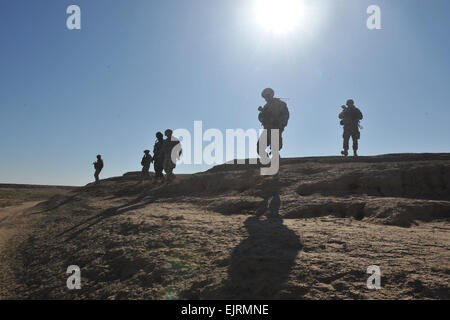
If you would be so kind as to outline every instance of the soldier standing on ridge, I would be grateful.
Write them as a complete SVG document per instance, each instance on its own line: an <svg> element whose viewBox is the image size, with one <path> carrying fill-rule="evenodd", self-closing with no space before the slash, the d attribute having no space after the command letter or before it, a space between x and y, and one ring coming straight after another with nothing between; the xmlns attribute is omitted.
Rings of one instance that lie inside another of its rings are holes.
<svg viewBox="0 0 450 320"><path fill-rule="evenodd" d="M159 179L164 180L163 171L164 160L163 149L163 145L164 141L162 132L157 132L156 135L157 140L154 146L153 151L154 168L155 172L155 179Z"/></svg>
<svg viewBox="0 0 450 320"><path fill-rule="evenodd" d="M339 115L339 119L341 119L340 124L343 125L344 130L343 135L343 151L341 151L341 155L348 156L349 142L350 137L352 137L353 145L354 156L357 157L358 143L359 138L360 140L359 121L363 119L363 116L361 112L358 108L354 106L354 102L351 98L346 102L346 106L342 106L342 110L343 109Z"/></svg>
<svg viewBox="0 0 450 320"><path fill-rule="evenodd" d="M149 171L151 163L153 160L152 155L151 157L150 152L149 150L145 150L144 153L144 155L141 161L141 165L143 166L142 171L143 178L144 177L149 177Z"/></svg>
<svg viewBox="0 0 450 320"><path fill-rule="evenodd" d="M257 108L260 112L258 118L263 126L267 131L267 147L271 145L271 129L279 129L279 150L281 150L283 145L282 138L282 133L287 125L289 118L289 111L285 102L284 102L278 98L274 98L274 90L270 88L265 88L262 93L262 97L266 100L266 106ZM258 139L257 152L260 156L259 144L259 140ZM260 152L265 152L265 148ZM262 135L260 139L264 136Z"/></svg>
<svg viewBox="0 0 450 320"><path fill-rule="evenodd" d="M181 149L181 144L178 138L172 136L173 132L170 128L165 131L166 138L167 137L164 141L163 145L164 165L164 170L166 173L167 181L169 182L173 180L174 176L173 171L176 166L176 161L180 158L182 150Z"/></svg>
<svg viewBox="0 0 450 320"><path fill-rule="evenodd" d="M93 163L95 170L94 177L96 182L99 182L99 175L104 166L104 163L101 157L101 155L97 155L97 161Z"/></svg>

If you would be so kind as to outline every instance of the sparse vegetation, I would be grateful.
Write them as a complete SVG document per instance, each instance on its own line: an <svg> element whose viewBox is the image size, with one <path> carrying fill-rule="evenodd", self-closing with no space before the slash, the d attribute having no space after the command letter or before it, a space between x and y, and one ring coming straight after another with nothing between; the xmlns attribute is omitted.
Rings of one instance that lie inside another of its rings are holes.
<svg viewBox="0 0 450 320"><path fill-rule="evenodd" d="M259 171L248 167L219 166L206 173L178 177L174 183L167 185L154 185L151 180L142 182L138 175L126 175L83 187L71 194L54 197L38 206L40 213L30 233L15 239L15 250L3 251L2 261L9 261L15 271L10 291L2 297L15 298L76 299L331 299L448 299L450 278L448 263L450 200L444 190L450 183L450 155L409 158L405 155L352 159L332 158L308 160L300 159L283 159L279 178L263 177L248 171ZM82 291L69 291L66 287L66 268L73 264L80 266L82 273ZM380 265L383 290L370 291L365 285L368 265ZM38 190L5 193L20 199L42 196ZM273 202L274 195L280 195L281 206ZM399 171L403 183L396 183ZM0 227L12 224L6 220Z"/></svg>
<svg viewBox="0 0 450 320"><path fill-rule="evenodd" d="M31 187L24 186L20 186L16 187L12 185L8 187L2 187L0 184L0 208L17 205L30 201L40 201L47 200L57 194L67 194L72 188L64 187L61 188L57 187L47 187L29 186Z"/></svg>

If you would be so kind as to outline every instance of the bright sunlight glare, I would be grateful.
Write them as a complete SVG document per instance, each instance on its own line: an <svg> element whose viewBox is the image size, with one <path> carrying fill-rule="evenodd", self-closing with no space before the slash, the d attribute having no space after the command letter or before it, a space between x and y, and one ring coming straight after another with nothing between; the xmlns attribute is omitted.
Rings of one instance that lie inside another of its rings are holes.
<svg viewBox="0 0 450 320"><path fill-rule="evenodd" d="M305 26L307 17L306 8L303 3L303 0L255 0L254 12L257 22L268 31L277 34L284 34L289 33L301 26Z"/></svg>

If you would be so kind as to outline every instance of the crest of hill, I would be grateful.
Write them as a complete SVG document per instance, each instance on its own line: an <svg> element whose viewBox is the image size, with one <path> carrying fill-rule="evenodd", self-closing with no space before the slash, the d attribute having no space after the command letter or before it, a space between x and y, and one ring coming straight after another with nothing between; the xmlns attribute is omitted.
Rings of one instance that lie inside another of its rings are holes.
<svg viewBox="0 0 450 320"><path fill-rule="evenodd" d="M240 298L375 298L448 298L448 223L450 215L450 154L395 154L360 158L322 157L282 159L278 176L261 176L258 165L240 164L224 164L202 173L180 175L170 184L155 183L153 179L142 179L140 172L133 172L75 189L66 195L59 195L39 205L40 219L33 229L33 234L20 248L21 261L36 261L23 268L21 283L26 289L24 296L36 298L148 298L155 299L167 297L199 299ZM365 283L367 265L374 261L393 268L388 270L384 290L370 292L360 283ZM76 292L66 290L65 281L56 270L65 270L74 260L83 267L84 289ZM413 272L417 265L423 266Z"/></svg>
<svg viewBox="0 0 450 320"><path fill-rule="evenodd" d="M131 172L118 177L103 180L98 184L89 184L76 192L86 197L108 197L112 198L137 197L155 200L172 199L172 201L187 201L205 204L208 209L227 214L251 214L256 212L259 203L277 195L281 198L280 214L286 218L302 218L331 215L344 217L348 216L407 227L416 220L429 221L436 219L447 219L450 212L450 154L441 154L392 154L354 158L332 157L282 158L278 176L260 176L259 164L255 165L249 164L249 159L245 160L246 164L225 164L217 166L205 172L188 175L179 174L172 184L158 184L151 180L143 181L139 172Z"/></svg>

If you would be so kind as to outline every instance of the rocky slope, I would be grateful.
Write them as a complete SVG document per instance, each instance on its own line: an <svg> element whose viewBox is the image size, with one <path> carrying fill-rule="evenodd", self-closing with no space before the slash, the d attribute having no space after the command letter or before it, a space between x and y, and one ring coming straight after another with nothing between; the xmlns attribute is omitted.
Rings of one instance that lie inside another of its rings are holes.
<svg viewBox="0 0 450 320"><path fill-rule="evenodd" d="M450 299L450 266L450 154L399 154L371 157L349 158L331 157L282 159L280 175L272 177L261 176L257 165L220 165L204 173L178 176L172 184L156 184L151 180L142 181L138 173L131 173L77 189L68 195L56 196L32 209L29 213L40 216L27 237L10 245L15 256L10 256L15 281L3 298L92 299L214 299L218 298L245 299L405 299L417 298ZM69 291L66 286L68 265L79 265L82 271L82 290ZM371 265L379 265L382 275L382 287L379 291L366 289L367 269Z"/></svg>

